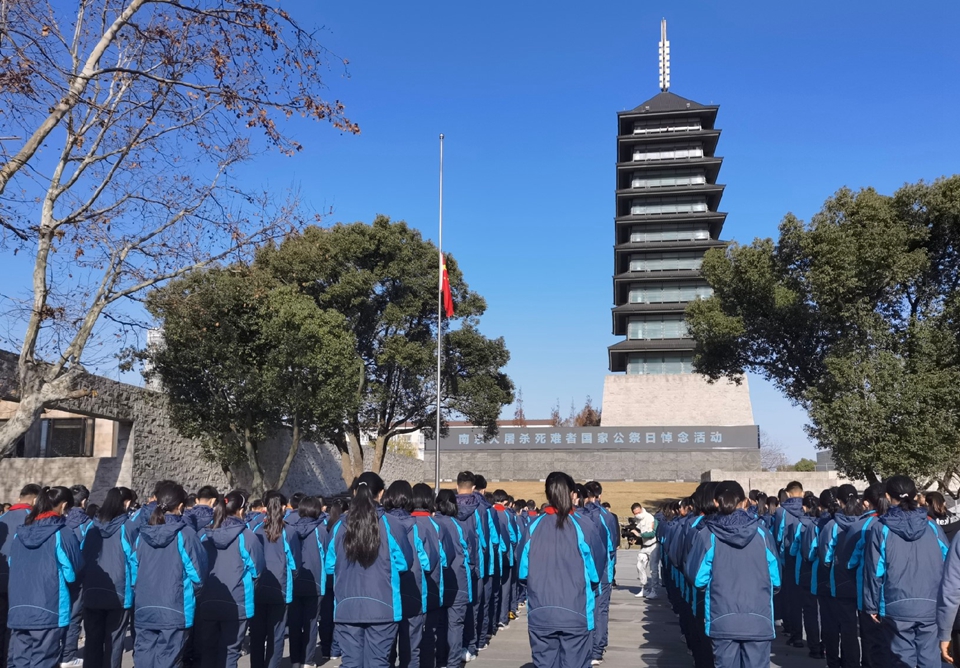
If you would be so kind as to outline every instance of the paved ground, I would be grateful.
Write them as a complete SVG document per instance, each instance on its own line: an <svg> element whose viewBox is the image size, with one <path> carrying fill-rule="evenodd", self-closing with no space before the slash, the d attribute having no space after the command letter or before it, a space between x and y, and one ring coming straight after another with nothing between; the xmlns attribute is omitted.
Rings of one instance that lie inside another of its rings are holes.
<svg viewBox="0 0 960 668"><path fill-rule="evenodd" d="M691 668L693 663L680 634L679 625L666 600L646 601L633 597L639 589L636 585L636 550L620 550L617 570L618 588L613 592L610 615L609 644L603 668ZM534 668L531 659L525 617L522 612L520 618L498 634L488 649L482 652L478 660L470 664L470 668ZM805 649L787 648L783 640L773 642L772 668L820 668L826 664L808 659ZM133 666L132 653L126 653L123 667ZM339 660L325 663L325 668L339 668ZM244 668L249 668L249 657L244 657L239 665ZM281 664L282 668L290 668L289 660L285 657Z"/></svg>

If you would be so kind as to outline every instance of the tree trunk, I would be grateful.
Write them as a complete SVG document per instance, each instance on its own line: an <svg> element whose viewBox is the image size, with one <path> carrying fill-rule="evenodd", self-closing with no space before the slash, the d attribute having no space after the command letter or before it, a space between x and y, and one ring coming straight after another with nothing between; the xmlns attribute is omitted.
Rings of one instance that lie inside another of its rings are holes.
<svg viewBox="0 0 960 668"><path fill-rule="evenodd" d="M264 484L263 472L259 462L257 448L252 439L250 426L246 425L244 429L244 446L247 458L247 461L252 473L252 483L253 489L252 493L256 495L263 495L266 490Z"/></svg>
<svg viewBox="0 0 960 668"><path fill-rule="evenodd" d="M15 393L19 398L15 414L0 427L0 457L6 457L12 453L18 440L29 430L40 417L46 407L52 403L61 400L86 396L88 391L74 389L73 384L79 372L72 369L52 380L45 378L34 363L27 363L20 366L18 387Z"/></svg>
<svg viewBox="0 0 960 668"><path fill-rule="evenodd" d="M349 488L353 482L364 470L362 448L360 444L359 437L355 434L347 434L345 438L347 451L342 455L343 475L344 481Z"/></svg>
<svg viewBox="0 0 960 668"><path fill-rule="evenodd" d="M374 455L371 470L374 472L379 474L381 471L390 437L388 433L387 435L378 435L378 436L374 444Z"/></svg>
<svg viewBox="0 0 960 668"><path fill-rule="evenodd" d="M280 471L274 488L279 490L284 485L293 461L299 448L301 436L301 432L296 413L293 417L292 440L287 455Z"/></svg>

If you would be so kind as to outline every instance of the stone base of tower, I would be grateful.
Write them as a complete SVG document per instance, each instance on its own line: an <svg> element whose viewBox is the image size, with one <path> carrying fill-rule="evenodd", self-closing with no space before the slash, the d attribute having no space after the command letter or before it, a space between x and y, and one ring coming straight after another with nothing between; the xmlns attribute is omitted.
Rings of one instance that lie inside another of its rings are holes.
<svg viewBox="0 0 960 668"><path fill-rule="evenodd" d="M727 426L754 425L754 421L747 379L738 385L724 379L712 384L698 374L679 374L675 375L607 375L605 379L602 406L602 423L603 427L680 426L698 425Z"/></svg>

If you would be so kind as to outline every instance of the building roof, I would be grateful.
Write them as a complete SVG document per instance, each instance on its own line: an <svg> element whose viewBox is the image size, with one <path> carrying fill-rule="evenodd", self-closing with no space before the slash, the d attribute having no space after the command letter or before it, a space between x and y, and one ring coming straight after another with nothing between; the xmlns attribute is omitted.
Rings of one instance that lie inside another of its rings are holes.
<svg viewBox="0 0 960 668"><path fill-rule="evenodd" d="M691 109L706 109L711 108L687 99L670 92L661 92L638 106L632 111L656 113L660 112L681 111Z"/></svg>

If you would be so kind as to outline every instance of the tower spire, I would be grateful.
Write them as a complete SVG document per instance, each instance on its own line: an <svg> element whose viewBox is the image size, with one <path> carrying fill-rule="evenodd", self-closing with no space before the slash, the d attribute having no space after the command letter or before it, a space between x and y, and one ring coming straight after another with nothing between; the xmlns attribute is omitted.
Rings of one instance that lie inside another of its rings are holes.
<svg viewBox="0 0 960 668"><path fill-rule="evenodd" d="M670 84L670 44L667 38L667 23L664 17L661 22L661 38L659 44L659 78L660 90L664 92L668 91Z"/></svg>

